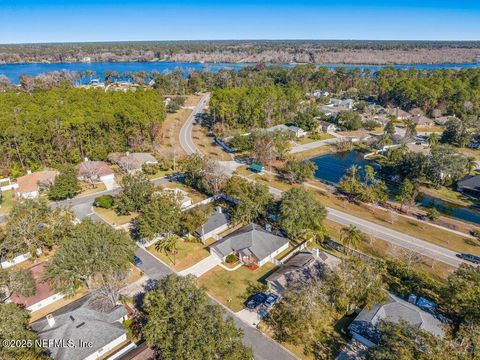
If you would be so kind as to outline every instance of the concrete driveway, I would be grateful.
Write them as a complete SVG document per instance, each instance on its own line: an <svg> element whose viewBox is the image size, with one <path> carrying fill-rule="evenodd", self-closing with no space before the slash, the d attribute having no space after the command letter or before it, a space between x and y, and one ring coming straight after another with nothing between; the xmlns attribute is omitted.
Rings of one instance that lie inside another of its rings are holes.
<svg viewBox="0 0 480 360"><path fill-rule="evenodd" d="M200 261L191 267L180 272L178 273L183 276L189 275L193 275L197 277L201 276L221 263L221 259L217 256L212 254L206 258Z"/></svg>
<svg viewBox="0 0 480 360"><path fill-rule="evenodd" d="M168 275L174 273L169 267L165 265L157 259L151 254L147 251L139 247L135 252L136 257L141 258L142 264L137 267L146 274L149 278L157 280Z"/></svg>

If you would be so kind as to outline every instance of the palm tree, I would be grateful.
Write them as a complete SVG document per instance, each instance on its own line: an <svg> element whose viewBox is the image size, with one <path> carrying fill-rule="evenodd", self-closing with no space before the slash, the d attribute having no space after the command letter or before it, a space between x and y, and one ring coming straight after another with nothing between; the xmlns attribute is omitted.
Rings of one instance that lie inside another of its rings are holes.
<svg viewBox="0 0 480 360"><path fill-rule="evenodd" d="M176 264L176 260L175 256L177 252L178 248L178 243L179 237L175 234L168 234L166 237L161 240L155 245L155 249L160 252L164 252L167 257L171 254L173 253L173 262L174 266Z"/></svg>
<svg viewBox="0 0 480 360"><path fill-rule="evenodd" d="M478 166L476 158L471 156L468 156L466 160L466 168L468 171L468 173L472 173L473 170Z"/></svg>
<svg viewBox="0 0 480 360"><path fill-rule="evenodd" d="M342 241L343 245L349 249L352 248L356 248L360 242L364 239L364 235L362 231L360 229L353 225L349 225L348 227L342 227L341 232L340 240Z"/></svg>

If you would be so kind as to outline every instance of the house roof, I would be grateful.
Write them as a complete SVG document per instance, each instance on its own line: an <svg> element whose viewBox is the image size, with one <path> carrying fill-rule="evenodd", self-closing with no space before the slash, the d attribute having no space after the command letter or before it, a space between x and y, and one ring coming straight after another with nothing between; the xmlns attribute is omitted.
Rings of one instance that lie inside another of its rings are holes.
<svg viewBox="0 0 480 360"><path fill-rule="evenodd" d="M475 175L477 176L467 176L465 177L457 183L458 187L465 189L473 190L476 191L480 191L480 175Z"/></svg>
<svg viewBox="0 0 480 360"><path fill-rule="evenodd" d="M100 177L109 175L113 174L113 172L105 162L101 161L85 161L77 165L77 169L80 176L87 176L92 174L93 172L96 176Z"/></svg>
<svg viewBox="0 0 480 360"><path fill-rule="evenodd" d="M196 234L200 236L204 235L202 234L207 234L228 224L230 221L228 213L227 214L225 210L220 211L222 212L217 211L212 215L208 218L207 222L201 227L196 230Z"/></svg>
<svg viewBox="0 0 480 360"><path fill-rule="evenodd" d="M428 118L424 116L419 114L419 115L412 116L411 119L418 125L424 125L433 124L434 122L433 120Z"/></svg>
<svg viewBox="0 0 480 360"><path fill-rule="evenodd" d="M57 175L57 171L39 171L41 172L36 172L17 178L18 190L19 193L27 193L37 191L39 190L39 184L51 184L54 180Z"/></svg>
<svg viewBox="0 0 480 360"><path fill-rule="evenodd" d="M154 360L155 358L155 351L146 344L146 342L143 342L138 346L134 349L128 352L119 358L119 360Z"/></svg>
<svg viewBox="0 0 480 360"><path fill-rule="evenodd" d="M260 225L254 224L249 224L234 232L225 238L217 242L213 247L215 250L223 256L226 256L235 251L242 251L246 253L250 253L256 257L260 261L261 261L269 256L275 251L279 249L284 245L290 243L288 239L284 237L276 235L264 229Z"/></svg>
<svg viewBox="0 0 480 360"><path fill-rule="evenodd" d="M124 168L128 168L128 170L134 170L141 169L143 164L150 163L157 163L156 158L149 153L128 153L125 155L120 157L118 160L119 165Z"/></svg>
<svg viewBox="0 0 480 360"><path fill-rule="evenodd" d="M398 107L395 108L388 108L386 109L388 114L392 115L397 117L408 118L412 115Z"/></svg>
<svg viewBox="0 0 480 360"><path fill-rule="evenodd" d="M48 320L45 317L31 324L32 329L38 333L40 339L49 339L53 340L66 339L72 339L76 345L81 340L85 342L92 342L93 347L55 347L49 348L50 356L57 360L78 360L83 359L126 333L126 330L118 320L125 316L127 313L123 305L117 305L107 312L100 311L94 308L90 296L84 296L51 314L55 322L52 327L48 324Z"/></svg>
<svg viewBox="0 0 480 360"><path fill-rule="evenodd" d="M300 278L313 278L323 266L322 260L326 260L327 258L323 253L319 253L320 257L316 258L311 252L299 252L289 259L273 273L265 279L269 282L277 281L283 284L285 284L290 281Z"/></svg>
<svg viewBox="0 0 480 360"><path fill-rule="evenodd" d="M36 291L34 295L29 297L25 297L14 293L11 295L10 299L14 304L22 305L27 308L41 301L42 301L55 294L55 292L47 281L43 281L42 278L47 266L47 262L43 262L34 266L29 269L31 271L34 282L36 287Z"/></svg>
<svg viewBox="0 0 480 360"><path fill-rule="evenodd" d="M376 305L370 310L362 310L349 327L350 330L359 334L375 343L378 343L380 335L376 326L383 320L397 323L401 321L405 321L410 325L443 338L444 332L442 323L431 314L408 302L389 293L389 298L387 302L381 305Z"/></svg>
<svg viewBox="0 0 480 360"><path fill-rule="evenodd" d="M290 128L286 125L282 124L278 125L276 125L267 129L267 131L288 131L289 129Z"/></svg>

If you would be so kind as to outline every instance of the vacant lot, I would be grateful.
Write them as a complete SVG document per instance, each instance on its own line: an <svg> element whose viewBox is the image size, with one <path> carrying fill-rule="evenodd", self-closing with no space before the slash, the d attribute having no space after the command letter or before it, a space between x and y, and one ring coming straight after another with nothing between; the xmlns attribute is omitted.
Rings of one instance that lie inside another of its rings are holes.
<svg viewBox="0 0 480 360"><path fill-rule="evenodd" d="M209 256L210 254L204 244L197 242L188 242L181 239L178 243L178 248L176 253L167 255L163 252L158 251L155 249L155 245L150 246L147 250L159 258L169 266L177 271L181 271L187 269L203 259Z"/></svg>

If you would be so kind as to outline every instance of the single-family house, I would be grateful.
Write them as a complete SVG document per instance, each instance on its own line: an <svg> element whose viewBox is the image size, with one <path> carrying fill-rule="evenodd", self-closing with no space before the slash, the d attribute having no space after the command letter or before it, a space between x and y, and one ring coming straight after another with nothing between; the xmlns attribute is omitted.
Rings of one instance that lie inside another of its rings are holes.
<svg viewBox="0 0 480 360"><path fill-rule="evenodd" d="M327 257L323 252L319 252L319 256L317 257L309 251L302 251L291 257L274 272L266 278L267 285L269 286L270 290L280 294L284 292L289 285L297 282L308 281L316 277L320 277L324 268Z"/></svg>
<svg viewBox="0 0 480 360"><path fill-rule="evenodd" d="M370 310L363 309L360 313L350 325L349 329L353 338L368 347L373 346L379 342L380 338L380 333L377 326L383 321L388 321L396 323L403 321L414 327L431 333L442 338L444 334L443 323L430 313L423 310L413 304L389 293L387 302L380 305L376 305Z"/></svg>
<svg viewBox="0 0 480 360"><path fill-rule="evenodd" d="M254 264L258 266L263 266L267 261L272 261L275 256L288 248L289 244L289 240L282 236L276 235L257 224L250 224L243 227L215 243L210 249L211 253L216 255L224 261L229 254L235 254L241 262L247 265Z"/></svg>
<svg viewBox="0 0 480 360"><path fill-rule="evenodd" d="M406 111L405 111L398 107L392 108L388 107L386 110L388 114L395 117L395 118L403 120L411 117L411 114Z"/></svg>
<svg viewBox="0 0 480 360"><path fill-rule="evenodd" d="M284 124L279 124L266 129L267 131L271 132L284 131L288 131L288 126Z"/></svg>
<svg viewBox="0 0 480 360"><path fill-rule="evenodd" d="M100 358L118 346L127 342L127 330L121 323L128 318L126 308L122 305L113 306L107 310L100 307L93 296L87 295L32 323L31 328L38 333L39 338L51 344L47 349L48 355L57 360L92 360ZM54 346L62 341L71 346ZM89 344L82 346L78 344Z"/></svg>
<svg viewBox="0 0 480 360"><path fill-rule="evenodd" d="M317 130L320 132L327 133L331 133L336 131L337 129L336 125L327 121L319 120L318 122L319 124Z"/></svg>
<svg viewBox="0 0 480 360"><path fill-rule="evenodd" d="M341 99L331 98L327 106L334 107L341 107L347 110L353 109L354 104L354 100L352 99Z"/></svg>
<svg viewBox="0 0 480 360"><path fill-rule="evenodd" d="M121 167L124 172L129 173L134 173L138 172L142 170L142 166L146 164L158 164L157 159L149 153L130 153L128 152L123 156L118 157L117 164Z"/></svg>
<svg viewBox="0 0 480 360"><path fill-rule="evenodd" d="M292 132L297 138L302 137L308 134L307 133L307 132L301 128L296 126L295 126L291 125L293 126L288 126L288 131Z"/></svg>
<svg viewBox="0 0 480 360"><path fill-rule="evenodd" d="M457 186L458 191L462 192L466 194L478 197L480 196L480 175L472 176L473 175L469 175L458 181Z"/></svg>
<svg viewBox="0 0 480 360"><path fill-rule="evenodd" d="M24 307L31 312L37 311L63 298L63 294L55 292L48 281L43 281L43 276L46 270L47 263L43 262L33 266L29 269L32 275L36 289L35 294L31 296L27 297L14 293L11 294L9 301Z"/></svg>
<svg viewBox="0 0 480 360"><path fill-rule="evenodd" d="M417 126L432 126L435 124L434 120L431 119L424 116L424 115L419 114L410 117L411 120L414 121Z"/></svg>
<svg viewBox="0 0 480 360"><path fill-rule="evenodd" d="M106 186L107 190L111 190L119 186L118 185L115 180L115 177L113 172L105 162L101 161L91 161L85 158L85 161L77 165L77 169L79 177L79 180L93 183L97 183L102 182Z"/></svg>
<svg viewBox="0 0 480 360"><path fill-rule="evenodd" d="M18 187L16 190L16 194L21 197L26 198L37 198L39 195L41 190L45 189L52 185L57 175L57 171L46 171L34 172L28 171L27 175L19 177L17 180Z"/></svg>
<svg viewBox="0 0 480 360"><path fill-rule="evenodd" d="M208 218L207 222L195 231L195 234L204 244L207 239L212 238L217 239L218 235L224 231L227 230L230 224L230 219L229 215L226 210L221 207L217 207L216 212Z"/></svg>
<svg viewBox="0 0 480 360"><path fill-rule="evenodd" d="M183 209L187 208L193 204L192 199L188 196L189 194L185 191L175 187L176 188L164 188L163 191L165 192L169 192L173 193L176 198L181 209Z"/></svg>

